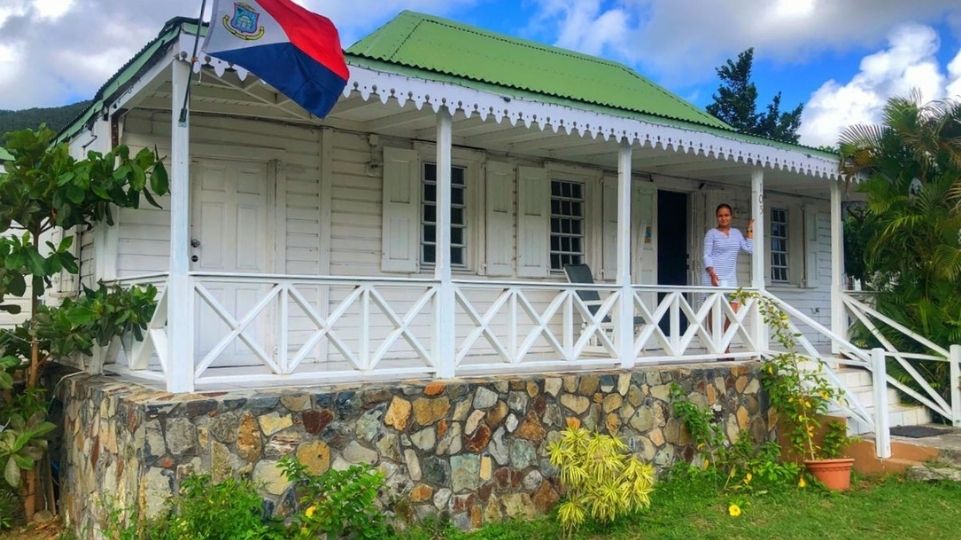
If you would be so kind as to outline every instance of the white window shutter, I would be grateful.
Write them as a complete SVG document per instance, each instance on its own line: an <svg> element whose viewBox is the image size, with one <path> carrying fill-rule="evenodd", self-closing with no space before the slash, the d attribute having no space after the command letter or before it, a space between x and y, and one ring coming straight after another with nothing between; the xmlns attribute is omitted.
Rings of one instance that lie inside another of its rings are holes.
<svg viewBox="0 0 961 540"><path fill-rule="evenodd" d="M485 213L486 263L486 276L513 276L514 213L514 172L512 164L498 162L487 162L485 187L486 197Z"/></svg>
<svg viewBox="0 0 961 540"><path fill-rule="evenodd" d="M814 206L808 205L803 208L804 216L804 259L805 263L804 286L810 288L818 287L819 282L818 268L819 260L819 242L818 219L817 209Z"/></svg>
<svg viewBox="0 0 961 540"><path fill-rule="evenodd" d="M419 174L417 153L413 150L385 147L383 169L382 270L386 272L414 272L418 271L420 226L419 211L421 178Z"/></svg>
<svg viewBox="0 0 961 540"><path fill-rule="evenodd" d="M632 279L638 283L649 285L657 283L657 189L653 183L645 182L633 184L632 201L632 224L633 246Z"/></svg>
<svg viewBox="0 0 961 540"><path fill-rule="evenodd" d="M617 200L617 190L618 186L617 177L611 176L605 176L602 181L602 277L606 280L615 280L617 276Z"/></svg>
<svg viewBox="0 0 961 540"><path fill-rule="evenodd" d="M788 256L789 274L788 279L791 284L799 287L804 285L806 273L805 242L805 230L806 220L800 205L792 205L788 207Z"/></svg>
<svg viewBox="0 0 961 540"><path fill-rule="evenodd" d="M518 167L518 228L517 249L518 275L524 277L545 277L549 275L549 253L550 185L545 168Z"/></svg>

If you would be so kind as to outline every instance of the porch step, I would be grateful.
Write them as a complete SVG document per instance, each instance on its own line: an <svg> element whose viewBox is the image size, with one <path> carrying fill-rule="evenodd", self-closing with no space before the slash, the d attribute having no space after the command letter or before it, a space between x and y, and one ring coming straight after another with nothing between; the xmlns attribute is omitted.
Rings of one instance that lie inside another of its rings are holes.
<svg viewBox="0 0 961 540"><path fill-rule="evenodd" d="M865 434L861 439L850 446L844 454L855 459L855 469L864 474L877 474L906 473L908 477L920 480L948 480L961 481L961 429L940 425L930 425L942 431L940 435L920 438L892 437L891 445L892 457L887 459L880 459L875 456L875 442L872 433Z"/></svg>
<svg viewBox="0 0 961 540"><path fill-rule="evenodd" d="M922 425L931 423L933 419L930 410L922 405L903 403L897 390L889 387L887 393L891 427ZM874 391L871 372L863 369L851 367L844 367L834 371L839 379L858 400L870 414L874 414ZM853 419L849 424L849 433L856 435L873 432L873 425L865 425Z"/></svg>

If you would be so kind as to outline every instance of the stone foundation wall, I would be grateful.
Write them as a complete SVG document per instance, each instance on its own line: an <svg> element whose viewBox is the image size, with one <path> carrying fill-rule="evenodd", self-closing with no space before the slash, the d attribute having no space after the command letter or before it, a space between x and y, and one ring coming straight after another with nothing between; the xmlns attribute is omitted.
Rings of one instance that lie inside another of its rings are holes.
<svg viewBox="0 0 961 540"><path fill-rule="evenodd" d="M315 473L363 462L377 466L388 480L384 501L400 496L417 517L444 511L460 527L469 528L506 517L525 517L549 510L561 497L556 472L546 457L548 442L557 437L568 421L621 437L635 453L662 471L679 459L691 460L695 453L685 429L672 416L669 393L672 382L680 385L694 402L713 407L731 439L746 429L759 441L770 437L767 409L760 394L756 362L679 366L648 367L629 372L601 372L551 376L535 375L467 380L240 391L173 395L111 377L76 375L62 380L57 392L65 407L62 457L62 507L69 524L85 538L96 537L108 502L116 507L139 507L146 516L156 515L184 477L193 472L210 473L215 481L234 474L249 475L260 488L268 512L284 514L295 505L292 490L275 465L283 455L294 454Z"/></svg>

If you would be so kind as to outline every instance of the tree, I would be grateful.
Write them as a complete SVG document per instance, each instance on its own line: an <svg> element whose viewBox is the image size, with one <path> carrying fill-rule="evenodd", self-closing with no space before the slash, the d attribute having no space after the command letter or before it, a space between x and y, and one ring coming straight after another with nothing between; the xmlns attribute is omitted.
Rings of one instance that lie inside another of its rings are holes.
<svg viewBox="0 0 961 540"><path fill-rule="evenodd" d="M153 309L155 289L124 291L101 286L55 308L42 304L53 276L63 271L79 273L77 262L70 250L74 238L67 236L57 244L43 240L51 230L90 227L99 223L113 224L111 207L138 208L142 197L156 206L153 194L164 195L168 191L167 173L155 153L145 149L132 156L125 145L105 154L90 151L82 161L71 156L65 143L53 143L54 133L43 126L37 131L25 130L8 133L4 144L14 159L5 164L5 172L0 174L0 310L17 313L20 306L4 302L11 297L31 296L31 319L11 330L0 330L0 456L3 478L12 486L21 486L27 519L31 517L37 505L37 465L45 450L45 436L54 426L45 420L46 404L41 379L42 368L50 361L76 354L91 354L93 345L106 345L115 337L131 331L138 339Z"/></svg>
<svg viewBox="0 0 961 540"><path fill-rule="evenodd" d="M788 112L781 112L781 92L776 94L764 113L757 112L757 102L758 92L756 86L751 80L754 49L749 48L738 55L736 62L728 59L725 64L715 69L721 80L717 93L712 95L714 102L706 107L707 112L743 133L761 136L788 143L796 143L799 137L797 131L800 126L800 117L803 110L803 104Z"/></svg>
<svg viewBox="0 0 961 540"><path fill-rule="evenodd" d="M957 202L961 193L961 102L939 101L922 104L918 94L905 98L891 98L884 107L881 125L852 125L841 134L840 143L843 171L848 177L862 179L857 188L867 195L867 212L859 226L864 238L864 272L871 287L877 291L875 302L880 311L944 347L961 342L961 240L961 214ZM949 390L947 363L923 362L915 366L946 395ZM917 344L897 334L885 335L902 350L913 351Z"/></svg>

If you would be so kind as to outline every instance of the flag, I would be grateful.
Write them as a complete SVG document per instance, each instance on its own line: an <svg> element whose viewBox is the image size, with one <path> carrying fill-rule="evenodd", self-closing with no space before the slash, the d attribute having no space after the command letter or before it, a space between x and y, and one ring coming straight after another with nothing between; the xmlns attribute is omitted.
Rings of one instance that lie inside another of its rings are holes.
<svg viewBox="0 0 961 540"><path fill-rule="evenodd" d="M341 47L338 31L329 19L305 9L289 0L247 0L241 1L215 0L209 30L203 47L207 54L246 69L319 118L326 116L334 105L349 79L349 73Z"/></svg>

